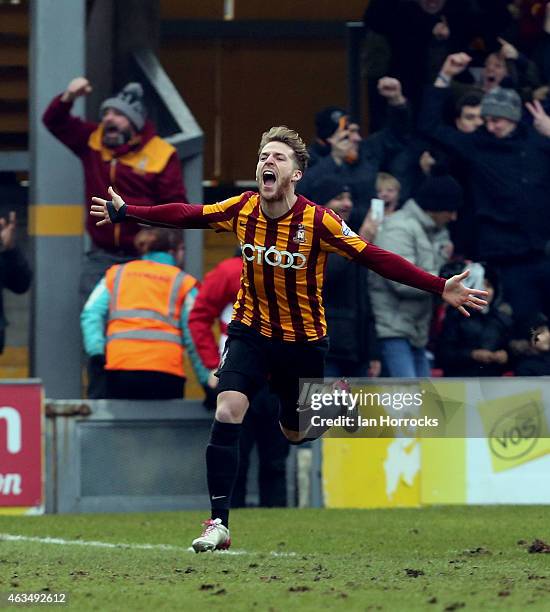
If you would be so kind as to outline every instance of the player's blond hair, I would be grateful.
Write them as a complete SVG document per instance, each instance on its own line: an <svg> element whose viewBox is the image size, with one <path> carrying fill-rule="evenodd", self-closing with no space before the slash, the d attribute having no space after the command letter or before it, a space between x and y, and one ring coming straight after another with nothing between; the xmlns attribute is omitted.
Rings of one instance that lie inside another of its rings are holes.
<svg viewBox="0 0 550 612"><path fill-rule="evenodd" d="M310 157L305 144L297 132L285 126L275 126L262 134L258 154L260 154L265 145L271 142L281 142L287 145L293 150L296 162L299 169L304 172L307 167L308 163Z"/></svg>

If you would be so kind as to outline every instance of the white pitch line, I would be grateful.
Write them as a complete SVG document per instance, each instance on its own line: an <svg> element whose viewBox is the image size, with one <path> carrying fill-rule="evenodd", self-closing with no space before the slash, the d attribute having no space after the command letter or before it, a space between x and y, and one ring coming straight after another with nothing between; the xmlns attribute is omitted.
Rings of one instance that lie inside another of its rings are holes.
<svg viewBox="0 0 550 612"><path fill-rule="evenodd" d="M0 541L25 542L33 542L45 544L72 545L107 548L153 550L164 550L196 553L191 547L187 548L161 544L140 544L112 543L96 541L74 540L68 540L60 538L26 536L2 533L0 533ZM262 553L241 550L224 550L222 551L216 551L216 554L229 555L254 555ZM297 555L293 552L283 552L271 551L269 554L276 557L292 557Z"/></svg>

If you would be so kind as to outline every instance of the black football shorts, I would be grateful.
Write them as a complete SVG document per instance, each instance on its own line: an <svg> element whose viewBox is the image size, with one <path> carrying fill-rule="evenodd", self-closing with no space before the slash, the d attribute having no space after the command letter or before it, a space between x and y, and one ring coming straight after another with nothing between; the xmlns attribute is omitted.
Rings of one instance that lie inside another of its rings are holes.
<svg viewBox="0 0 550 612"><path fill-rule="evenodd" d="M219 378L218 392L231 390L243 393L251 401L261 388L268 382L271 391L279 397L283 412L289 411L295 414L299 393L299 378L323 378L325 357L329 347L328 338L310 342L285 342L265 337L255 330L237 321L232 321L228 327L228 337L217 374Z"/></svg>

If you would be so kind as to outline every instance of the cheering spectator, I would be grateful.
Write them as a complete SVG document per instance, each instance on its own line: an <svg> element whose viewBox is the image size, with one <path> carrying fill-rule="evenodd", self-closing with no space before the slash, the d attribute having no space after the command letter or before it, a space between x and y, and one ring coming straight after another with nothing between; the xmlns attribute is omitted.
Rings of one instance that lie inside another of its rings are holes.
<svg viewBox="0 0 550 612"><path fill-rule="evenodd" d="M471 133L462 133L444 124L442 114L452 78L466 68L470 60L468 55L460 53L448 57L433 87L429 90L422 114L421 127L426 135L445 145L463 161L471 189L478 231L477 252L479 258L499 270L505 300L510 304L518 321L524 321L539 311L547 311L550 307L550 260L544 254L550 239L550 227L547 221L547 200L550 189L550 139L544 135L548 119L541 107L528 106L535 119L534 127L521 123L522 105L519 96L514 90L498 88L483 96L481 112L486 125Z"/></svg>
<svg viewBox="0 0 550 612"><path fill-rule="evenodd" d="M424 270L434 273L451 257L453 248L446 225L455 218L462 203L462 190L456 181L449 176L428 177L414 200L410 199L386 221L375 242L384 249L390 248ZM375 317L377 334L380 342L385 374L394 377L425 377L430 375L430 369L425 349L428 340L432 309L432 298L415 289L403 287L372 272L370 279L372 305Z"/></svg>
<svg viewBox="0 0 550 612"><path fill-rule="evenodd" d="M415 109L418 105L423 87L433 80L444 57L450 53L465 49L472 36L476 33L478 12L475 4L470 0L370 0L364 15L364 21L367 31L372 31L384 37L390 51L390 60L386 73L394 76L401 80L405 92Z"/></svg>
<svg viewBox="0 0 550 612"><path fill-rule="evenodd" d="M371 206L358 231L359 235L370 242L374 242L380 226L386 218L392 215L398 208L400 201L401 186L399 181L389 173L381 172L377 174L376 185L377 198L384 202L383 216L380 218L375 217Z"/></svg>
<svg viewBox="0 0 550 612"><path fill-rule="evenodd" d="M146 117L142 86L138 83L129 83L116 95L105 100L101 106L101 120L99 124L83 120L71 114L73 103L77 98L88 95L93 89L85 77L77 77L71 81L64 92L53 99L43 115L44 124L51 133L79 157L84 168L86 201L90 201L93 194L102 193L106 198L109 185L115 185L124 192L129 202L138 205L146 205L186 200L179 159L175 148L155 134L154 126ZM133 241L141 228L134 221L123 228L97 227L86 215L86 229L91 239L91 249L85 253L81 270L80 293L82 305L86 301L92 290L110 266L129 261L137 256ZM93 398L104 389L105 380L100 378L96 369L89 363L88 374L89 380L88 397Z"/></svg>
<svg viewBox="0 0 550 612"><path fill-rule="evenodd" d="M328 176L336 178L349 186L354 206L349 225L354 229L358 229L367 213L371 199L375 194L375 183L378 171L385 166L390 158L405 145L402 139L410 131L410 118L406 100L403 96L400 83L395 79L387 78L380 79L378 88L380 93L388 102L389 110L388 127L364 139L360 136L359 126L351 121L345 110L338 107L327 107L316 116L317 141L308 150L314 161L298 185L298 191L304 195L318 190L318 184Z"/></svg>

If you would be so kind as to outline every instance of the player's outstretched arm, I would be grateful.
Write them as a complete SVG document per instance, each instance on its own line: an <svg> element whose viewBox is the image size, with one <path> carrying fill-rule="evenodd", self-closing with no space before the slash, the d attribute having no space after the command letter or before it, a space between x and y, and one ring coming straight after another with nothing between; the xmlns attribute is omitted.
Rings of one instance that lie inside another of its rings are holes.
<svg viewBox="0 0 550 612"><path fill-rule="evenodd" d="M466 270L460 274L453 276L446 281L442 296L443 300L460 311L464 316L469 317L470 315L466 307L476 310L481 310L488 304L484 298L488 295L487 291L474 289L466 287L462 282L469 274L469 270Z"/></svg>
<svg viewBox="0 0 550 612"><path fill-rule="evenodd" d="M108 200L98 197L93 197L90 214L99 219L95 224L99 226L111 223L121 223L127 218L153 226L189 229L206 229L210 228L231 231L233 227L233 208L229 208L232 201L211 205L176 203L146 206L126 204L122 198L110 186L108 193L112 199Z"/></svg>
<svg viewBox="0 0 550 612"><path fill-rule="evenodd" d="M483 298L487 296L487 291L467 288L462 284L462 280L468 276L468 270L447 280L434 275L418 267L403 257L365 241L357 235L329 235L326 230L324 234L329 251L336 252L348 257L365 266L387 279L425 291L441 295L442 299L457 309L465 316L470 316L466 308L481 310L488 304Z"/></svg>

